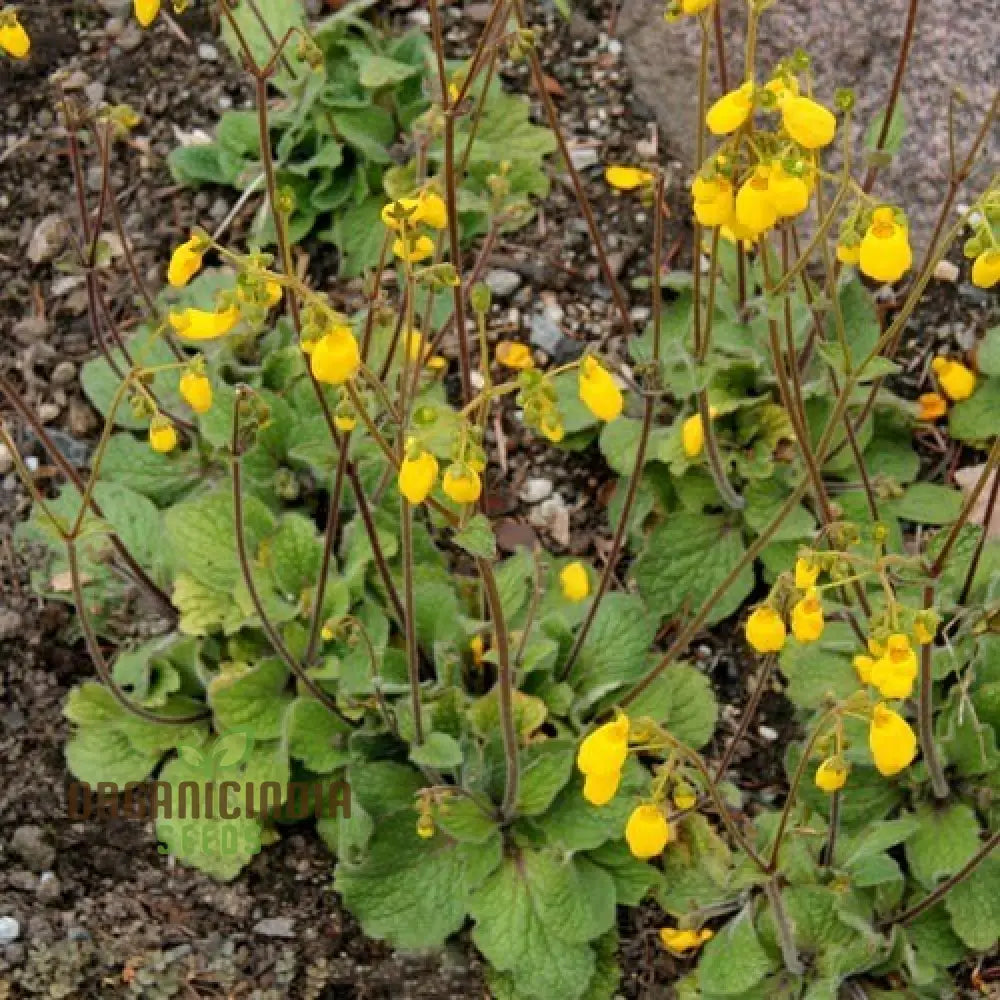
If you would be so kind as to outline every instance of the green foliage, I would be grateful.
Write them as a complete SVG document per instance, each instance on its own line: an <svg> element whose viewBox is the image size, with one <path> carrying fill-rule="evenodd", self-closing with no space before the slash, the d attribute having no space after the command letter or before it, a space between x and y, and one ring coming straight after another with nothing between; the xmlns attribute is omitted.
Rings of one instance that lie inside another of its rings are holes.
<svg viewBox="0 0 1000 1000"><path fill-rule="evenodd" d="M387 37L348 10L326 17L311 33L322 59L312 67L300 57L295 35L271 82L285 94L288 102L269 114L269 132L281 187L293 194L295 207L288 222L294 241L311 233L338 247L344 276L357 275L376 264L386 231L379 214L387 200L410 194L416 185L416 161L399 164L392 147L425 140L431 127L428 96L437 86L437 70L429 39L419 32ZM474 137L467 116L460 119L456 134L459 150L469 149L469 171L458 193L463 235L469 237L485 230L489 215L503 214L505 229L516 228L531 220L533 199L546 195L549 183L541 167L557 146L550 131L530 123L528 101L505 93L498 82L490 84ZM169 166L177 182L193 185L212 184L263 191L259 128L255 111L232 111L222 114L213 142L179 147L169 155ZM274 38L305 23L301 0L271 0L265 13ZM272 46L247 4L237 6L237 20L259 64L266 62ZM256 219L256 233L263 242L274 242L274 229L263 209ZM241 46L225 21L223 36L238 58ZM432 163L440 164L443 146L435 139L429 150ZM503 176L505 192L498 201L491 178ZM469 98L478 100L479 90L474 87Z"/></svg>

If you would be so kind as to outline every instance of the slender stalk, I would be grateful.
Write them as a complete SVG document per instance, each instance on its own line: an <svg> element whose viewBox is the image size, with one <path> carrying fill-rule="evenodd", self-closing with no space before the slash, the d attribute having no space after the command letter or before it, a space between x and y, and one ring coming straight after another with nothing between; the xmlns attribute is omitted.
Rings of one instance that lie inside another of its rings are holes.
<svg viewBox="0 0 1000 1000"><path fill-rule="evenodd" d="M1000 831L994 833L976 854L957 872L945 879L930 893L898 915L883 922L881 926L885 927L897 924L901 925L911 922L939 902L958 884L968 878L983 861L987 859L1000 844Z"/></svg>
<svg viewBox="0 0 1000 1000"><path fill-rule="evenodd" d="M774 919L783 960L787 971L794 976L803 976L805 969L799 957L795 944L793 929L787 915L777 878L771 877L764 884L764 890L770 904Z"/></svg>
<svg viewBox="0 0 1000 1000"><path fill-rule="evenodd" d="M770 654L764 658L757 680L741 716L739 727L729 742L715 769L713 782L717 785L722 781L740 742L744 739L757 712L764 693L767 689L776 663L776 655Z"/></svg>
<svg viewBox="0 0 1000 1000"><path fill-rule="evenodd" d="M152 723L164 725L188 725L206 719L211 715L211 711L207 709L183 716L163 717L132 701L115 681L112 669L105 658L93 628L87 608L78 561L77 539L73 536L65 538L72 595L89 655L102 682L111 692L117 702L129 713Z"/></svg>
<svg viewBox="0 0 1000 1000"><path fill-rule="evenodd" d="M419 664L415 617L415 603L413 567L412 508L407 498L400 496L401 540L404 584L403 597L405 607L404 622L406 653L410 690L410 699L414 729L414 742L418 747L424 743L419 670Z"/></svg>
<svg viewBox="0 0 1000 1000"><path fill-rule="evenodd" d="M823 851L823 866L829 868L833 866L835 860L837 841L839 831L842 796L841 790L838 789L831 794L830 801L830 809L826 844Z"/></svg>
<svg viewBox="0 0 1000 1000"><path fill-rule="evenodd" d="M958 605L964 605L968 600L974 582L989 533L989 528L992 523L1000 489L1000 472L994 471L990 491L982 522L983 529L978 538L958 600Z"/></svg>
<svg viewBox="0 0 1000 1000"><path fill-rule="evenodd" d="M493 621L499 670L498 679L501 731L505 760L505 787L501 810L501 820L506 823L514 818L518 795L519 772L518 757L518 740L513 707L513 673L510 658L507 627L503 611L502 603L492 568L486 560L478 559L477 564L486 595L490 616Z"/></svg>
<svg viewBox="0 0 1000 1000"><path fill-rule="evenodd" d="M949 795L949 788L940 759L934 734L933 713L933 692L932 643L921 645L920 656L920 687L918 705L918 725L921 749L930 779L933 792L936 798L943 799ZM932 578L923 588L923 606L925 610L932 608L934 603L935 585Z"/></svg>

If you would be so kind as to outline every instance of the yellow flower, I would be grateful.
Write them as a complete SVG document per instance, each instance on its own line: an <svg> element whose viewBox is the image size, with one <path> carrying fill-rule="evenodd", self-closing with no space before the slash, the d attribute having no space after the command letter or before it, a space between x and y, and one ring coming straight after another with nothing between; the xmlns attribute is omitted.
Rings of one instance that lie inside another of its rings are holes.
<svg viewBox="0 0 1000 1000"><path fill-rule="evenodd" d="M310 366L313 376L320 382L333 385L342 384L354 376L359 369L361 361L358 343L350 327L346 326L338 326L333 328L314 343L310 356Z"/></svg>
<svg viewBox="0 0 1000 1000"><path fill-rule="evenodd" d="M593 356L587 356L581 364L579 374L579 396L586 406L598 419L608 422L613 421L621 414L624 403L622 394L610 373Z"/></svg>
<svg viewBox="0 0 1000 1000"><path fill-rule="evenodd" d="M778 214L770 193L770 183L771 169L764 165L758 165L751 176L741 184L735 200L735 220L756 236L771 228L777 220Z"/></svg>
<svg viewBox="0 0 1000 1000"><path fill-rule="evenodd" d="M860 259L860 242L849 244L838 243L836 247L836 256L837 260L844 264L851 265L856 265Z"/></svg>
<svg viewBox="0 0 1000 1000"><path fill-rule="evenodd" d="M808 207L810 192L809 185L804 175L800 176L786 172L779 161L773 165L768 183L768 191L777 213L781 217L793 217L802 213Z"/></svg>
<svg viewBox="0 0 1000 1000"><path fill-rule="evenodd" d="M803 590L807 590L815 585L822 569L819 564L811 559L801 557L796 560L794 571L794 580L796 588Z"/></svg>
<svg viewBox="0 0 1000 1000"><path fill-rule="evenodd" d="M793 77L789 77L787 80L779 76L773 78L765 85L765 89L774 96L776 108L779 108L791 97L797 96L799 92L799 86L797 80Z"/></svg>
<svg viewBox="0 0 1000 1000"><path fill-rule="evenodd" d="M832 142L836 131L836 119L833 113L823 106L808 97L800 96L790 96L781 103L782 122L786 130L795 142L807 149L817 149L825 146Z"/></svg>
<svg viewBox="0 0 1000 1000"><path fill-rule="evenodd" d="M637 167L623 166L610 166L605 169L605 179L610 186L619 190L629 191L651 184L655 176L650 172Z"/></svg>
<svg viewBox="0 0 1000 1000"><path fill-rule="evenodd" d="M169 263L167 276L168 282L172 287L179 288L185 287L201 268L206 247L201 239L193 234L188 240L181 244L174 250Z"/></svg>
<svg viewBox="0 0 1000 1000"><path fill-rule="evenodd" d="M534 363L530 347L524 344L510 341L500 341L496 348L496 359L500 364L515 370L524 370L532 368Z"/></svg>
<svg viewBox="0 0 1000 1000"><path fill-rule="evenodd" d="M578 560L566 565L559 575L561 590L564 597L573 603L577 603L586 599L590 592L590 580L586 568L582 562Z"/></svg>
<svg viewBox="0 0 1000 1000"><path fill-rule="evenodd" d="M157 415L151 421L148 435L149 443L153 451L162 454L170 453L177 445L178 441L177 431L171 421L161 415Z"/></svg>
<svg viewBox="0 0 1000 1000"><path fill-rule="evenodd" d="M975 258L971 272L971 280L975 286L985 289L990 289L1000 281L1000 249L988 249Z"/></svg>
<svg viewBox="0 0 1000 1000"><path fill-rule="evenodd" d="M16 10L2 10L0 14L0 48L14 59L23 59L28 55L31 45L30 38L23 26L19 22Z"/></svg>
<svg viewBox="0 0 1000 1000"><path fill-rule="evenodd" d="M421 362L431 369L438 370L447 366L447 362L443 357L431 354L431 346L419 331L414 329L407 332L405 336L405 340L408 358L412 362Z"/></svg>
<svg viewBox="0 0 1000 1000"><path fill-rule="evenodd" d="M481 635L475 635L469 641L469 649L472 655L474 664L479 667L483 662L485 650L485 641Z"/></svg>
<svg viewBox="0 0 1000 1000"><path fill-rule="evenodd" d="M714 936L714 932L707 928L700 930L685 930L665 927L660 930L660 938L662 943L667 950L678 955L683 955L699 948Z"/></svg>
<svg viewBox="0 0 1000 1000"><path fill-rule="evenodd" d="M875 662L871 672L871 684L878 688L883 697L889 699L908 698L912 693L918 672L918 665L916 653L911 647L909 638L905 634L895 633L890 636L886 644L885 653Z"/></svg>
<svg viewBox="0 0 1000 1000"><path fill-rule="evenodd" d="M426 259L434 253L434 242L428 235L409 235L405 238L399 237L393 243L393 253L398 257L410 263L416 263Z"/></svg>
<svg viewBox="0 0 1000 1000"><path fill-rule="evenodd" d="M335 427L342 433L347 433L351 432L356 428L357 420L354 415L336 414L334 418Z"/></svg>
<svg viewBox="0 0 1000 1000"><path fill-rule="evenodd" d="M952 400L957 402L969 398L975 390L976 384L976 378L974 373L964 365L939 355L934 359L931 366L944 393Z"/></svg>
<svg viewBox="0 0 1000 1000"><path fill-rule="evenodd" d="M711 6L714 0L681 0L681 9L684 14L689 15L695 15Z"/></svg>
<svg viewBox="0 0 1000 1000"><path fill-rule="evenodd" d="M400 492L413 506L422 503L430 493L436 481L439 467L436 458L428 451L422 450L413 457L407 456L401 464L398 476L398 484Z"/></svg>
<svg viewBox="0 0 1000 1000"><path fill-rule="evenodd" d="M642 804L634 809L626 824L625 837L631 852L637 858L645 860L659 855L671 840L671 830L661 808L653 804Z"/></svg>
<svg viewBox="0 0 1000 1000"><path fill-rule="evenodd" d="M675 807L680 810L689 810L694 808L697 803L697 797L690 785L684 783L676 785L672 797Z"/></svg>
<svg viewBox="0 0 1000 1000"><path fill-rule="evenodd" d="M193 411L199 414L204 414L211 408L213 400L213 391L211 381L203 374L189 371L182 375L179 382L179 388L180 394Z"/></svg>
<svg viewBox="0 0 1000 1000"><path fill-rule="evenodd" d="M706 114L706 125L713 134L722 135L734 132L742 126L750 117L753 104L752 98L753 88L751 83L745 83L740 87L723 95L714 102Z"/></svg>
<svg viewBox="0 0 1000 1000"><path fill-rule="evenodd" d="M443 198L435 192L430 190L426 190L419 195L416 216L417 221L437 230L444 229L447 225L447 206Z"/></svg>
<svg viewBox="0 0 1000 1000"><path fill-rule="evenodd" d="M792 617L791 621L793 634L798 641L805 643L816 641L821 637L825 626L825 622L822 605L815 588L809 588L805 596L796 603L792 610Z"/></svg>
<svg viewBox="0 0 1000 1000"><path fill-rule="evenodd" d="M743 247L748 249L758 240L759 234L740 224L734 217L729 224L721 226L720 231L721 236L731 243L741 243Z"/></svg>
<svg viewBox="0 0 1000 1000"><path fill-rule="evenodd" d="M565 436L565 429L558 411L554 410L545 414L541 419L539 430L547 439L553 443L558 443L562 441Z"/></svg>
<svg viewBox="0 0 1000 1000"><path fill-rule="evenodd" d="M250 305L258 304L259 300L268 309L272 308L280 302L283 296L283 290L281 284L272 280L268 280L262 283L258 281L248 289L241 284L237 284L236 295L238 301Z"/></svg>
<svg viewBox="0 0 1000 1000"><path fill-rule="evenodd" d="M418 198L408 197L386 203L381 210L381 219L384 225L393 230L398 231L403 227L404 218L407 225L412 226L418 221L416 217L420 202Z"/></svg>
<svg viewBox="0 0 1000 1000"><path fill-rule="evenodd" d="M681 440L683 449L687 458L694 458L701 454L704 448L705 436L703 423L700 414L694 414L683 422L681 428ZM714 419L719 411L714 407L709 407L710 417Z"/></svg>
<svg viewBox="0 0 1000 1000"><path fill-rule="evenodd" d="M935 632L925 624L926 623L919 619L914 622L914 637L919 645L927 645L933 642ZM935 630L937 625L932 623Z"/></svg>
<svg viewBox="0 0 1000 1000"><path fill-rule="evenodd" d="M814 777L815 784L822 791L832 793L844 787L850 770L849 766L839 755L824 759L818 767Z"/></svg>
<svg viewBox="0 0 1000 1000"><path fill-rule="evenodd" d="M921 394L918 398L918 403L920 408L918 416L920 420L927 421L934 421L944 416L947 411L947 401L943 396L935 392Z"/></svg>
<svg viewBox="0 0 1000 1000"><path fill-rule="evenodd" d="M893 776L908 767L915 757L917 750L917 740L914 732L908 723L897 713L880 702L874 707L869 735L869 745L877 769L884 776Z"/></svg>
<svg viewBox="0 0 1000 1000"><path fill-rule="evenodd" d="M134 0L134 11L136 18L143 28L149 27L155 19L159 12L161 4L160 0Z"/></svg>
<svg viewBox="0 0 1000 1000"><path fill-rule="evenodd" d="M587 802L595 806L603 806L613 799L618 789L621 779L621 770L603 773L595 773L586 775L584 782L583 795Z"/></svg>
<svg viewBox="0 0 1000 1000"><path fill-rule="evenodd" d="M628 752L629 720L626 715L619 715L616 719L600 726L585 737L578 750L576 762L578 770L586 776L616 774L623 768Z"/></svg>
<svg viewBox="0 0 1000 1000"><path fill-rule="evenodd" d="M429 839L433 837L435 833L435 824L432 816L428 812L423 812L418 817L416 825L416 833L422 839Z"/></svg>
<svg viewBox="0 0 1000 1000"><path fill-rule="evenodd" d="M724 176L720 174L708 179L696 175L691 187L693 198L693 211L699 223L707 227L726 225L732 220L735 208L735 198L731 182Z"/></svg>
<svg viewBox="0 0 1000 1000"><path fill-rule="evenodd" d="M867 685L872 684L872 676L876 661L874 657L864 654L859 654L854 656L853 663L857 674L862 684Z"/></svg>
<svg viewBox="0 0 1000 1000"><path fill-rule="evenodd" d="M745 635L748 642L755 651L761 654L779 652L785 644L787 632L784 622L779 614L773 608L763 605L754 610L748 618L745 627Z"/></svg>
<svg viewBox="0 0 1000 1000"><path fill-rule="evenodd" d="M859 265L862 272L876 281L892 283L899 280L912 265L912 251L909 244L907 228L896 220L893 210L883 206L874 212L872 222L861 241L859 249Z"/></svg>
<svg viewBox="0 0 1000 1000"><path fill-rule="evenodd" d="M480 476L474 469L467 465L453 464L446 470L442 480L442 489L451 500L459 504L472 504L478 500L482 490Z"/></svg>
<svg viewBox="0 0 1000 1000"><path fill-rule="evenodd" d="M216 339L230 333L240 320L240 312L237 306L233 305L221 310L204 310L193 308L188 308L181 310L172 310L169 314L169 321L180 337L190 340L205 340Z"/></svg>

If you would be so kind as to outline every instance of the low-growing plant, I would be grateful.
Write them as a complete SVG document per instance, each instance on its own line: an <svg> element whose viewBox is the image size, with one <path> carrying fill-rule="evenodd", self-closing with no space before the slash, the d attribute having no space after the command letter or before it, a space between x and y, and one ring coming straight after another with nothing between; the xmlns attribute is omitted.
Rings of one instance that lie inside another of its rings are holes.
<svg viewBox="0 0 1000 1000"><path fill-rule="evenodd" d="M319 239L336 245L341 255L340 274L356 276L376 266L385 230L379 214L387 198L404 196L413 189L418 174L440 172L446 152L434 125L440 123L430 95L437 72L432 44L426 34L414 30L400 37L385 36L359 16L370 3L348 5L306 32L301 0L234 5L222 33L239 59L244 45L260 63L266 63L278 39L293 31L299 42L286 45L266 84L279 89L285 100L268 114L268 132L273 148L276 182L295 202L288 219L288 238L295 243L313 232ZM463 164L456 195L464 240L486 233L492 219L500 232L524 226L533 217L532 202L549 191L543 161L556 148L552 132L530 122L528 102L505 93L490 64L467 94L478 99L475 114L456 121L456 140L461 146ZM210 183L259 192L264 183L258 111L234 110L221 115L214 142L180 146L168 160L175 179L186 184ZM265 207L256 217L253 234L267 245L275 243L274 225ZM448 62L452 87L462 86L460 64Z"/></svg>
<svg viewBox="0 0 1000 1000"><path fill-rule="evenodd" d="M233 247L199 230L179 245L139 332L127 338L99 308L97 235L104 203L81 214L83 260L102 354L84 369L84 388L107 422L85 479L50 447L69 484L55 498L42 495L17 457L36 504L21 536L48 547L38 589L75 602L78 625L101 678L70 693L68 763L78 780L124 784L158 778L175 812L156 826L165 851L220 878L232 878L294 818L289 788L310 787L319 832L336 856L335 888L367 933L405 949L432 949L469 923L498 998L611 998L619 984L616 908L651 902L665 913L660 941L677 962L680 998L838 997L848 985L869 997L954 995L954 967L996 946L1000 928L997 737L1000 732L1000 638L995 633L1000 547L970 518L984 497L991 518L1000 487L995 329L979 347L980 376L955 356L934 360L939 391L912 403L891 390L901 337L938 262L966 228L975 284L994 285L999 185L980 176L981 150L998 111L995 100L968 149L956 153L936 228L916 267L904 213L870 194L889 153L889 124L873 127L866 175L854 180L850 92L822 105L805 55L760 68L753 45L769 2L749 5L747 80L708 105L711 2L684 0L672 14L699 18L703 31L699 103L700 166L693 184L695 261L690 274L663 275L665 175L656 163L608 167L608 183L653 208L649 328L639 335L563 137L524 5L496 0L473 57L453 71L446 63L440 10L430 1L433 82L426 151L378 210L377 272L396 259L398 287L368 275L363 306L345 314L293 266L293 222L307 199L284 183L266 89L295 45L310 70L346 39L344 21L310 36L301 20L264 51L241 33L228 3L219 4L258 90L256 145L274 251ZM565 366L546 369L523 343L493 343L490 292L478 279L506 210L501 170L490 176L476 261L465 264L462 193L474 169L472 123L486 116L499 46L526 60L620 318L622 359L602 343ZM595 440L619 480L605 565L523 549L501 560L485 500L493 483L488 427L499 413L567 451ZM802 734L784 748L787 782L776 797L759 796L735 762L765 693L780 682ZM734 733L718 734L719 707L708 676L689 658L692 639L745 611L747 695ZM952 436L990 450L969 493L921 481L913 434L950 410ZM184 788L209 782L228 808L177 819ZM856 270L879 283L908 282L884 317ZM92 123L103 159L127 115ZM305 86L279 112L324 114ZM84 118L65 105L76 176ZM46 443L47 431L5 381L3 393ZM894 122L908 43L880 122ZM324 791L347 780L351 811L333 809ZM134 614L138 592L153 599L142 638ZM970 207L951 220L956 198L974 176ZM369 58L410 64L393 47Z"/></svg>

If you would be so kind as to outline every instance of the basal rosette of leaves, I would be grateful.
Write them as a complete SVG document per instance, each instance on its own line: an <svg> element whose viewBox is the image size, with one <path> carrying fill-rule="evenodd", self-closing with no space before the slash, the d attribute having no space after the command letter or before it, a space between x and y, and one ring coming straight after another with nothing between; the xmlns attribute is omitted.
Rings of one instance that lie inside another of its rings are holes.
<svg viewBox="0 0 1000 1000"><path fill-rule="evenodd" d="M362 20L357 4L324 19L310 29L315 56L306 62L291 44L271 81L283 96L269 118L278 183L295 200L287 231L294 242L310 234L339 248L341 275L356 276L376 265L385 229L379 214L387 200L407 194L415 186L417 157L423 149L432 170L440 167L444 155L437 122L429 115L431 87L436 77L433 48L427 35L416 30L394 38ZM549 182L543 166L556 147L553 132L530 121L528 101L507 93L494 77L474 128L464 118L456 136L463 149L470 138L466 170L458 192L463 238L467 240L483 232L499 198L504 211L501 230L515 229L532 220L534 202L548 193ZM186 185L215 184L261 193L263 187L257 112L237 109L221 115L213 142L177 147L167 160L175 178ZM299 0L263 3L273 37L281 38L285 30L306 24ZM269 52L269 41L247 4L236 6L234 15L248 41ZM275 230L264 207L255 219L255 230L262 240L272 244ZM230 30L223 34L238 56L240 46ZM469 100L476 99L484 84L480 79L470 91Z"/></svg>
<svg viewBox="0 0 1000 1000"><path fill-rule="evenodd" d="M845 266L816 279L780 255L795 229L774 219L738 248L700 229L709 266L651 288L653 323L624 343L630 365L616 367L603 348L551 369L518 344L490 342L490 293L448 264L456 214L470 234L503 224L509 210L495 157L519 146L506 131L490 135L488 93L476 140L462 112L452 133L428 134L428 161L436 166L469 149L458 179L400 168L361 196L379 239L355 263L394 254L397 283L366 282L365 307L346 315L296 273L287 244L302 236L305 204L266 112L258 123L280 151L275 172L261 159L276 254L224 244L198 230L176 248L151 314L82 371L83 390L107 422L88 473L37 504L19 537L44 549L35 584L46 596L72 601L99 680L79 684L67 699L69 771L88 784L160 781L175 807L190 787L216 787L227 808L156 821L163 851L220 879L230 879L299 819L297 789L335 857L334 887L367 933L407 950L435 949L464 927L485 958L493 995L510 1000L608 1000L618 989L618 907L658 906L681 998L839 998L847 990L924 998L950 994L955 967L995 948L1000 931L998 768L1000 656L995 595L1000 546L969 520L973 499L920 480L913 430L935 420L891 391L892 352L868 288ZM486 430L500 398L511 397L523 428L569 451L595 444L621 482L610 512L616 539L605 566L523 549L503 557L479 499L494 470ZM235 39L261 92L269 79L302 108L307 67L353 74L383 96L421 81L404 55L427 42L381 43L346 14L328 21L286 67L263 31ZM724 95L708 114L730 142L696 191L740 179L755 199L769 142L809 144L835 116L813 102L744 146L739 131L756 114L778 116L777 96L752 105L753 86ZM775 688L795 710L782 781L765 786L741 762L760 698ZM745 625L727 644L749 695L725 724L706 668L688 657L704 625ZM995 332L989 333L975 373L947 358L936 378L952 403L952 429L993 384ZM906 232L896 215L858 202L836 247L849 259L854 237L889 240L888 264L898 265ZM618 187L663 213L663 173L655 165L612 172ZM278 36L300 25L294 6L264 6ZM513 35L539 77L538 52L517 8ZM435 351L461 313L456 361ZM523 107L500 103L498 127L527 122ZM786 101L806 66L770 81ZM984 410L966 440L996 438ZM467 193L482 168L491 189L480 202ZM685 0L671 14L702 16L708 4ZM430 112L449 108L445 76ZM253 148L246 118L227 125ZM662 239L648 269L661 277ZM890 323L903 326L913 300Z"/></svg>

